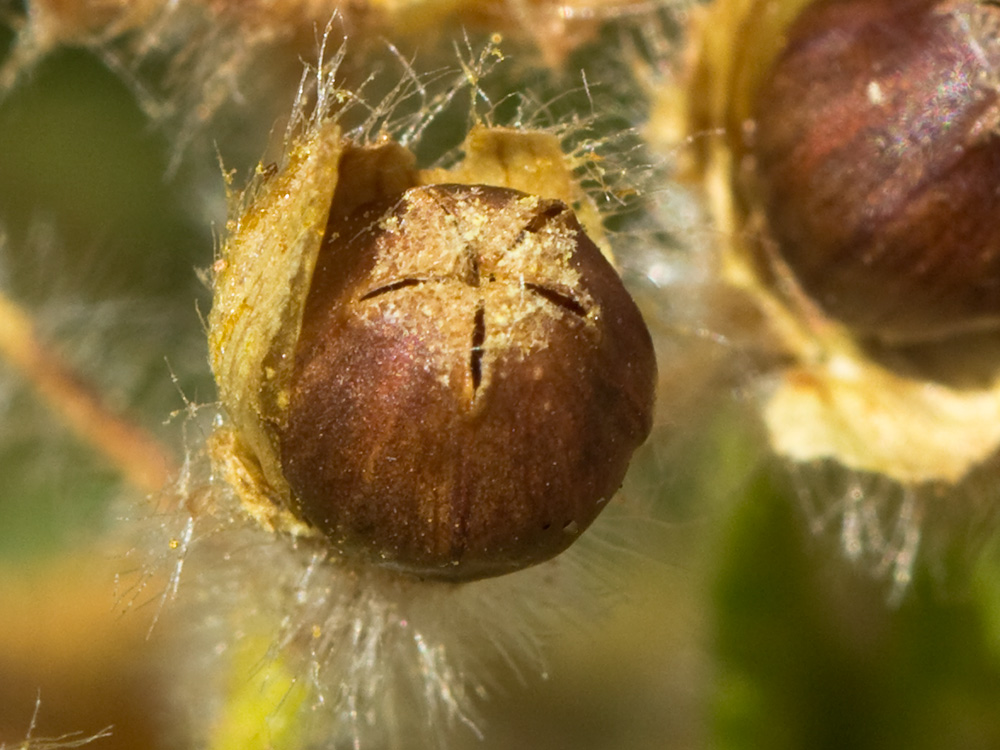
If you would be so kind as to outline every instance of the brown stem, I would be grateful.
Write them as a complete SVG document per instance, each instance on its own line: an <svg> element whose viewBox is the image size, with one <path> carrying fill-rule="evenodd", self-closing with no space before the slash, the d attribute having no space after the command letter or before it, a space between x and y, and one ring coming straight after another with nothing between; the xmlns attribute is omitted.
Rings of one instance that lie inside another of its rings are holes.
<svg viewBox="0 0 1000 750"><path fill-rule="evenodd" d="M88 384L57 354L39 341L32 321L23 309L0 293L0 354L25 377L48 404L83 440L98 450L118 468L127 480L143 490L153 491L161 489L173 470L174 462L169 453L151 434L113 412L92 387Z"/></svg>

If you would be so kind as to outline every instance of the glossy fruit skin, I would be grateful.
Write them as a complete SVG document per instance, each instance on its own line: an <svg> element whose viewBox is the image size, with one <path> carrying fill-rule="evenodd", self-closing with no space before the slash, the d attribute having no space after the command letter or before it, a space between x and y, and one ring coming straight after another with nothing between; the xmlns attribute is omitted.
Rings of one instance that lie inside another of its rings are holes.
<svg viewBox="0 0 1000 750"><path fill-rule="evenodd" d="M343 219L334 218L317 263L300 337L287 418L279 430L282 465L300 515L347 554L423 577L465 580L501 574L540 562L561 552L589 525L620 486L631 455L650 430L656 367L649 331L618 276L564 204L504 188L447 184L412 188L394 200L363 207Z"/></svg>
<svg viewBox="0 0 1000 750"><path fill-rule="evenodd" d="M787 44L758 95L752 149L756 171L754 184L762 198L770 237L805 291L826 311L861 335L893 343L919 342L1000 326L1000 146L997 86L1000 79L1000 8L981 3L916 0L836 0L811 4L789 30Z"/></svg>

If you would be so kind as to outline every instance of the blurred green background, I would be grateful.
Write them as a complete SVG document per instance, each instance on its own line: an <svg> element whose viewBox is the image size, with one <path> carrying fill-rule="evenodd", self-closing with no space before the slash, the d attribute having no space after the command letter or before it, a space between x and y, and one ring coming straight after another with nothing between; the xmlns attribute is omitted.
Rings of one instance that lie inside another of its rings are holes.
<svg viewBox="0 0 1000 750"><path fill-rule="evenodd" d="M813 535L780 467L761 455L748 407L721 399L683 439L648 451L638 464L652 529L629 573L636 581L625 602L592 632L556 637L549 680L510 681L486 707L485 741L469 747L567 748L876 749L1000 748L1000 575L991 529L977 529L986 549L938 551L930 562L918 561L913 584L898 606L889 606L887 585L842 559L835 534ZM184 162L169 176L170 139L144 116L128 87L89 51L68 49L52 53L0 102L0 225L6 238L0 259L3 292L33 311L41 337L54 346L118 409L182 454L181 429L167 418L185 403L213 400L199 313L207 312L209 295L195 272L211 263L215 235L224 219L223 188L217 164ZM123 496L140 496L121 482L114 469L67 431L14 372L0 361L0 598L0 699L0 741L15 747L27 729L38 688L43 698L37 733L93 732L113 722L119 729L94 747L154 747L163 712L137 635L99 601L110 589L77 581L66 570L102 571L100 556ZM97 632L74 629L95 606L110 618ZM14 38L9 28L0 27L0 60ZM45 642L54 628L72 643L57 648Z"/></svg>

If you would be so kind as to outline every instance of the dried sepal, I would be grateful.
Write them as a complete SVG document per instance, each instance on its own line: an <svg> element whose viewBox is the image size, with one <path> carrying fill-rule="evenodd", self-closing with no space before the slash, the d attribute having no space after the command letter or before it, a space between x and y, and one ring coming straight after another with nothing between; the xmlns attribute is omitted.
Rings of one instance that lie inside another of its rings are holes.
<svg viewBox="0 0 1000 750"><path fill-rule="evenodd" d="M342 145L340 129L334 121L326 121L289 145L286 162L275 172L262 168L238 201L234 216L227 225L227 237L213 269L214 302L208 319L210 359L220 394L237 436L229 444L248 466L248 475L261 474L267 484L243 493L255 507L264 501L255 492L273 501L288 497L288 489L277 460L272 429L288 405L288 378L293 364L292 356L316 258L325 231L337 178Z"/></svg>
<svg viewBox="0 0 1000 750"><path fill-rule="evenodd" d="M886 474L909 485L930 482L957 484L974 468L993 457L1000 443L1000 396L996 388L965 391L932 382L898 376L887 369L863 360L843 359L794 367L783 373L781 383L764 404L764 417L771 436L771 445L779 454L799 462L834 458L849 469Z"/></svg>

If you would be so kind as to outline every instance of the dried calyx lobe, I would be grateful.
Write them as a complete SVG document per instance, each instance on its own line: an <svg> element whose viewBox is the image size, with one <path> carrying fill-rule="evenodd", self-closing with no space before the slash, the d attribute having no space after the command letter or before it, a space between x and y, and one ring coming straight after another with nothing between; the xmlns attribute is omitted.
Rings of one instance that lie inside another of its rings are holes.
<svg viewBox="0 0 1000 750"><path fill-rule="evenodd" d="M501 574L536 563L560 553L589 525L620 485L632 453L649 433L656 365L648 331L618 276L564 204L504 188L447 184L413 188L390 200L361 207L348 216L332 218L307 301L287 419L280 431L282 465L301 515L347 554L422 576L461 580Z"/></svg>
<svg viewBox="0 0 1000 750"><path fill-rule="evenodd" d="M929 340L958 332L997 327L1000 320L1000 139L997 135L1000 50L1000 9L987 3L916 0L827 0L811 4L788 32L788 42L758 97L754 153L770 231L780 252L807 292L825 309L864 335L899 342Z"/></svg>

